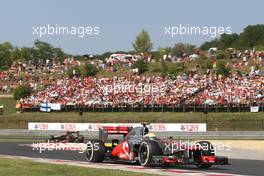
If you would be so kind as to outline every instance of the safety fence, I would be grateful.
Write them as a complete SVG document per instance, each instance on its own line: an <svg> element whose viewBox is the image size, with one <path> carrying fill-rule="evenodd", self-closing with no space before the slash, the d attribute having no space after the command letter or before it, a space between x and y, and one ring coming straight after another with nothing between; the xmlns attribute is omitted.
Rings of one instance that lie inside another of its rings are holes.
<svg viewBox="0 0 264 176"><path fill-rule="evenodd" d="M254 104L250 105L246 104L238 104L216 105L196 105L192 104L172 105L141 105L133 106L123 105L117 107L107 106L102 106L96 105L92 106L84 105L61 105L59 112L81 112L79 113L86 112L202 112L206 113L213 112L250 112L252 106L257 107L258 107L258 111L263 112L264 110L264 104L262 103L260 104ZM23 108L22 111L25 112L39 112L41 107L37 106L32 106L34 107Z"/></svg>

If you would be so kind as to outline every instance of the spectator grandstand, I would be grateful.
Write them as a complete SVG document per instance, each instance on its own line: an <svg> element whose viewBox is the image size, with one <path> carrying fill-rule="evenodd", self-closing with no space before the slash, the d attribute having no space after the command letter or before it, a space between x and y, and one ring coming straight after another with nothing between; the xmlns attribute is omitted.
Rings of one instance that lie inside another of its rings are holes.
<svg viewBox="0 0 264 176"><path fill-rule="evenodd" d="M34 105L38 105L43 102L59 103L63 105L86 105L90 107L95 106L106 107L111 106L115 107L130 106L135 107L141 105L166 105L193 104L199 105L208 104L218 104L222 105L231 104L246 104L248 105L253 102L260 103L264 100L263 92L264 88L264 80L262 76L237 77L216 79L214 76L200 76L197 74L193 76L182 75L172 78L167 77L141 76L136 75L128 77L101 78L99 79L90 77L86 78L81 78L77 77L64 79L59 79L54 82L44 90L39 92L35 95L21 100L21 103L24 103Z"/></svg>
<svg viewBox="0 0 264 176"><path fill-rule="evenodd" d="M0 92L9 92L17 86L23 84L27 84L34 90L34 94L20 100L21 105L25 104L29 107L36 107L45 102L62 104L64 106L79 105L83 105L87 107L112 107L116 108L121 107L135 107L148 106L157 107L165 105L168 106L176 106L186 104L201 106L202 105L221 105L225 106L230 104L237 105L249 105L253 103L262 104L264 99L264 81L262 72L264 52L257 52L254 50L241 51L230 48L228 50L230 58L226 64L238 70L245 67L252 67L251 71L247 74L243 74L234 73L229 76L217 75L214 70L203 74L196 71L190 74L181 73L176 76L172 76L167 74L162 76L138 74L130 74L121 76L107 77L85 77L78 75L73 75L73 77L68 77L63 74L73 67L78 67L83 63L73 58L66 58L63 63L53 60L44 60L21 62L14 62L9 70L0 72ZM122 67L126 67L130 68L135 61L142 58L136 55L118 54L112 54L108 59L102 60L96 59L85 61L100 69L109 71L114 65L118 64ZM179 56L168 56L162 58L172 63L179 63L184 64L193 62L198 59L201 51L189 54L183 53ZM151 55L142 57L148 62L151 62ZM216 62L214 55L211 55L211 59Z"/></svg>

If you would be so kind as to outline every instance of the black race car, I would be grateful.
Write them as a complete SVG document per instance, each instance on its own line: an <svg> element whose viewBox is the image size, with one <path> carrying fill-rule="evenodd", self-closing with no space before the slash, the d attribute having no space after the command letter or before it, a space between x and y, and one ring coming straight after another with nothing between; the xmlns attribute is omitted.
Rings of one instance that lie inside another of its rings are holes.
<svg viewBox="0 0 264 176"><path fill-rule="evenodd" d="M202 141L192 144L183 144L179 141L175 141L170 138L168 139L160 139L155 136L155 134L149 132L149 129L145 125L133 128L129 127L103 127L99 129L99 139L89 140L87 144L86 155L88 162L103 162L104 160L119 161L138 163L143 166L147 167L150 166L161 165L165 166L173 164L189 164L195 165L199 168L207 168L213 165L225 165L229 164L227 157L223 157L215 156L213 145L207 141ZM120 134L124 136L123 140L113 139L109 144L108 135L116 135Z"/></svg>
<svg viewBox="0 0 264 176"><path fill-rule="evenodd" d="M84 141L84 136L82 135L80 135L79 131L66 131L65 134L61 135L53 136L55 135L51 135L46 139L47 143L48 141L51 142L62 142L77 143L83 143Z"/></svg>

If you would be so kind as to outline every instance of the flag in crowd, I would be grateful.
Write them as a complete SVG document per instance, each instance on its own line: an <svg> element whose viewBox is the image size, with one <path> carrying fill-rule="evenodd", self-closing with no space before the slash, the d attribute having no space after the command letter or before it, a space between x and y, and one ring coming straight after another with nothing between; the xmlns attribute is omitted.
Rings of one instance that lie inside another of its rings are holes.
<svg viewBox="0 0 264 176"><path fill-rule="evenodd" d="M52 103L44 102L46 103L41 103L40 106L40 111L45 112L51 112L51 110L60 111L61 109L61 104L59 103Z"/></svg>
<svg viewBox="0 0 264 176"><path fill-rule="evenodd" d="M40 106L40 111L45 112L50 112L51 110L51 108L50 103L46 102L45 103L41 103Z"/></svg>

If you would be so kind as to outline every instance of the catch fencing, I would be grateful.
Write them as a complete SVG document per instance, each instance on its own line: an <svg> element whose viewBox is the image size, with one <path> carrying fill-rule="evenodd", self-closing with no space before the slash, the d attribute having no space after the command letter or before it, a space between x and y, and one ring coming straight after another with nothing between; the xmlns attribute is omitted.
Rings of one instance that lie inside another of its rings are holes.
<svg viewBox="0 0 264 176"><path fill-rule="evenodd" d="M61 109L60 112L81 112L79 113L86 112L202 112L206 113L213 112L250 112L251 105L252 106L258 106L260 112L264 112L264 104L262 103L257 105L239 104L216 105L196 105L192 104L172 105L139 105L135 106L121 105L117 107L109 106L102 106L96 105L92 106L84 105L61 105ZM41 107L37 106L32 106L34 107L23 108L22 112L39 112Z"/></svg>

